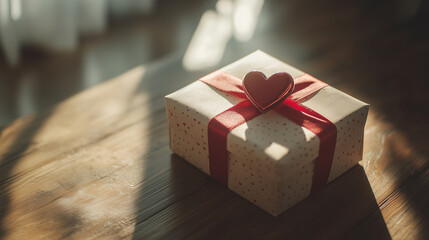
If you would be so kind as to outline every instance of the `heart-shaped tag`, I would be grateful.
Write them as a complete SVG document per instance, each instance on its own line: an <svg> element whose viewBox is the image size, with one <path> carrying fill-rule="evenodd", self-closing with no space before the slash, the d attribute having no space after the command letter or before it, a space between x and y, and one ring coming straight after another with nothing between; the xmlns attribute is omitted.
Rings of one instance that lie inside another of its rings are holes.
<svg viewBox="0 0 429 240"><path fill-rule="evenodd" d="M265 75L261 72L257 71L252 71L247 74L244 78L242 84L244 91L247 97L258 110L265 112L272 108L281 103L288 97L292 94L294 87L294 81L291 75L285 72L276 73L271 76L267 79Z"/></svg>

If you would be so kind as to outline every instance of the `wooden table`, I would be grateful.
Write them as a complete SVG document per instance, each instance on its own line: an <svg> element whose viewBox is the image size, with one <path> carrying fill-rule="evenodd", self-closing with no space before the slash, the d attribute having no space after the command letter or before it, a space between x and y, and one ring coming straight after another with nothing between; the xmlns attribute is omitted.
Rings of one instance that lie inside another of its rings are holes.
<svg viewBox="0 0 429 240"><path fill-rule="evenodd" d="M382 40L378 40L379 45L370 45L365 37L377 35L377 28L371 29L371 21L357 34L362 37L335 46L325 45L333 40L319 37L321 46L309 43L313 52L319 48L328 49L327 54L321 54L316 58L292 60L292 64L306 70L342 90L372 104L365 132L364 157L363 161L316 194L275 218L222 186L171 152L168 146L168 131L163 96L197 79L208 71L192 72L182 68L183 52L177 51L148 64L139 66L109 81L71 97L51 108L17 120L2 129L0 134L0 238L11 239L160 239L351 239L429 239L429 167L427 135L427 98L422 96L421 68L429 46L427 41L405 48L399 48L395 41L384 45ZM387 38L401 42L402 37L416 29L395 27ZM366 46L380 50L374 59L361 51ZM414 78L414 84L401 93L404 77ZM289 56L283 52L270 52L269 46L268 53L287 61ZM288 30L300 36L298 29L307 27L303 23ZM415 58L411 62L399 61L411 56ZM389 23L379 23L387 30ZM401 71L402 66L410 71ZM391 49L398 50L389 55ZM300 9L297 2L294 9ZM350 57L354 60L343 60Z"/></svg>

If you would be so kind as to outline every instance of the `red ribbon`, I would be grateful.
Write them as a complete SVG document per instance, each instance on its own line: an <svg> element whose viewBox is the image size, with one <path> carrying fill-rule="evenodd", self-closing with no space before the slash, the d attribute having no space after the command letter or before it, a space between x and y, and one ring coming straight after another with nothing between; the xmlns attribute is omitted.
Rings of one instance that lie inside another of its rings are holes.
<svg viewBox="0 0 429 240"><path fill-rule="evenodd" d="M208 127L208 137L209 159L210 175L224 185L228 186L228 165L227 136L230 131L236 127L262 114L246 97L241 85L241 79L224 72L218 71L201 78L200 80L219 90L243 99L243 101L212 118L209 122ZM294 79L295 85L294 91L291 96L278 106L273 109L295 123L311 131L319 137L320 141L318 156L315 161L315 167L311 192L315 192L327 184L331 168L336 142L337 130L335 125L320 114L298 103L315 93L327 85L327 84L307 74Z"/></svg>

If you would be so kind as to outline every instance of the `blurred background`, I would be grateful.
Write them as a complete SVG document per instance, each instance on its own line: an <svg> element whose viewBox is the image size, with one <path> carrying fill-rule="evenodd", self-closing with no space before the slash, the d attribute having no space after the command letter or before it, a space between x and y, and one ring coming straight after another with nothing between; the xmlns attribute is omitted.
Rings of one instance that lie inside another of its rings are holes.
<svg viewBox="0 0 429 240"><path fill-rule="evenodd" d="M141 64L162 68L193 72L199 72L203 75L254 51L260 49L325 81L332 85L369 103L397 126L413 136L422 136L427 133L427 128L421 129L428 122L427 77L426 69L429 65L429 20L428 2L420 0L370 0L348 1L333 0L323 1L293 0L186 0L180 1L163 0L0 0L0 127L18 118L51 106L83 90L113 78Z"/></svg>

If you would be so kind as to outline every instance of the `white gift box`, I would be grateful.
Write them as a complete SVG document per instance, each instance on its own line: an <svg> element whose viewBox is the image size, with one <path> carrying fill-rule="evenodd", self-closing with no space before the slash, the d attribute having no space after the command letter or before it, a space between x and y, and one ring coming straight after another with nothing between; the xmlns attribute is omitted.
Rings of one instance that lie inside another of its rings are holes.
<svg viewBox="0 0 429 240"><path fill-rule="evenodd" d="M313 178L315 160L319 152L319 138L312 132L274 111L268 111L233 129L227 136L228 166L228 188L257 205L272 215L276 216L310 195ZM170 135L170 146L172 151L206 173L210 175L208 144L208 122L216 115L230 108L244 99L239 98L218 90L198 80L165 97L166 109L168 116ZM363 137L364 127L369 109L369 105L350 96L328 85L300 103L317 112L335 124L337 131L336 145L328 183L355 165L362 159ZM272 57L261 51L257 51L219 70L242 79L248 72L258 70L269 76L277 72L288 72L294 79L305 73Z"/></svg>

